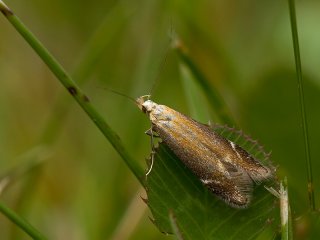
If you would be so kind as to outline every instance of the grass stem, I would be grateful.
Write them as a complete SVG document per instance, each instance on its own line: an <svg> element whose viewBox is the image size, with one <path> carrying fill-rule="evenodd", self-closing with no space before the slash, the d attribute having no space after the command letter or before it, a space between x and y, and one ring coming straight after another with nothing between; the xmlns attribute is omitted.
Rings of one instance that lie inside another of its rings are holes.
<svg viewBox="0 0 320 240"><path fill-rule="evenodd" d="M298 34L296 17L295 2L294 0L288 0L289 6L289 10L291 27L293 44L296 69L297 79L299 98L300 111L302 120L302 124L304 140L305 153L307 170L308 192L309 202L309 206L312 211L315 211L316 207L315 204L314 187L312 169L312 164L310 150L308 131L307 118L305 106L304 93L303 86L302 71L300 54Z"/></svg>
<svg viewBox="0 0 320 240"><path fill-rule="evenodd" d="M2 203L0 201L0 212L2 213L9 219L18 226L26 233L31 237L34 239L39 240L43 240L48 239L45 237L35 228L24 219L18 215L13 211Z"/></svg>
<svg viewBox="0 0 320 240"><path fill-rule="evenodd" d="M20 34L28 43L35 51L44 62L58 79L62 85L66 88L71 95L78 103L113 146L139 181L143 184L144 173L143 169L138 165L136 161L132 158L124 147L119 137L110 127L99 113L94 107L91 103L88 97L79 87L73 80L60 64L53 56L44 46L32 33L14 13L0 0L0 10L8 20Z"/></svg>

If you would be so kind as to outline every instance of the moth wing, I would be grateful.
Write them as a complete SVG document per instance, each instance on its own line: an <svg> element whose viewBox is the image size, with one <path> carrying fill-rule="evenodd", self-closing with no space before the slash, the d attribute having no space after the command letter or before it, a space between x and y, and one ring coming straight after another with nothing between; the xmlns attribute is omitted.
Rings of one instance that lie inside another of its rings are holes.
<svg viewBox="0 0 320 240"><path fill-rule="evenodd" d="M247 163L251 164L255 167L253 168L249 168L245 169L245 170L255 182L255 183L259 184L261 182L266 180L271 179L274 173L274 167L273 169L269 163L269 166L263 164L258 160L256 159L249 153L237 144L234 144L235 151L242 156L244 156L243 158Z"/></svg>
<svg viewBox="0 0 320 240"><path fill-rule="evenodd" d="M235 133L250 142L257 145L258 149L256 153L252 153L248 152L238 144L233 144L237 152L246 157L242 158L250 164L254 164L254 168L250 169L243 169L243 171L247 172L255 183L259 184L263 181L271 179L275 173L275 169L272 165L268 159L269 158L269 154L265 152L262 146L260 146L256 140L253 140L249 137L243 134L242 131L238 131L233 128L229 128L225 126L214 124L216 125L209 124L209 125L198 122L194 120L197 125L211 135L218 128L226 130L226 133ZM260 154L265 158L263 163L256 159L254 155L258 155ZM219 137L225 138L220 132L216 133L221 136ZM227 139L228 142L231 139ZM237 166L232 165L235 167Z"/></svg>
<svg viewBox="0 0 320 240"><path fill-rule="evenodd" d="M227 162L222 161L228 171L229 175L230 175L230 179L235 182L235 184L241 192L251 195L253 190L253 182L251 177L250 174L241 168L239 168Z"/></svg>
<svg viewBox="0 0 320 240"><path fill-rule="evenodd" d="M226 170L225 174L219 176L218 178L214 175L208 175L205 179L201 179L202 183L210 190L221 199L225 201L228 204L233 207L240 208L244 208L248 206L251 200L252 193L253 187L253 183L251 178L244 170L237 168L232 165L228 163L222 162Z"/></svg>

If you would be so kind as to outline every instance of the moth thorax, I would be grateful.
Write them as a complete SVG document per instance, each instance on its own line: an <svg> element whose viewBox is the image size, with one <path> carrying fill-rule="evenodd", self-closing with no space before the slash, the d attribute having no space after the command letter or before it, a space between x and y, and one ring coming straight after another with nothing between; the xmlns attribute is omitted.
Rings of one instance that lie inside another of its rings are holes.
<svg viewBox="0 0 320 240"><path fill-rule="evenodd" d="M152 110L156 108L157 104L150 100L145 101L142 105L146 110L147 112L151 112Z"/></svg>

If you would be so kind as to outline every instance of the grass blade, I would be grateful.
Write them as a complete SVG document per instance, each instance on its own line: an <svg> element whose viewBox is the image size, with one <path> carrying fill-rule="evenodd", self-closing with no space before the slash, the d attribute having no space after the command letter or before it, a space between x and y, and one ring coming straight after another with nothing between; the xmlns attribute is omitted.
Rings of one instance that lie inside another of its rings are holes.
<svg viewBox="0 0 320 240"><path fill-rule="evenodd" d="M209 111L207 111L206 100L202 95L199 90L200 90L196 81L190 70L187 66L182 63L180 65L181 77L184 90L190 113L190 116L197 120L201 122L207 122L210 118Z"/></svg>
<svg viewBox="0 0 320 240"><path fill-rule="evenodd" d="M312 164L310 152L309 139L307 120L305 105L303 85L302 74L301 60L300 55L299 43L297 25L296 17L295 4L294 0L288 0L289 6L290 19L292 35L293 44L295 61L297 78L299 98L300 112L301 113L303 133L304 138L305 154L307 170L308 192L310 208L314 212L316 208L315 204L314 187L312 169Z"/></svg>
<svg viewBox="0 0 320 240"><path fill-rule="evenodd" d="M110 127L101 116L90 102L89 98L84 93L73 80L60 64L36 37L32 33L12 11L0 0L0 10L5 16L8 20L35 51L39 56L46 64L53 73L87 114L113 146L139 181L143 184L144 171L130 155L124 147L119 137Z"/></svg>
<svg viewBox="0 0 320 240"><path fill-rule="evenodd" d="M198 83L201 88L207 97L208 100L215 110L215 111L222 122L227 124L230 126L234 126L235 122L231 116L231 114L223 99L220 95L208 82L208 81L198 68L186 53L182 47L181 44L177 43L175 48L178 55L180 59L183 63L190 71L194 76L194 78Z"/></svg>
<svg viewBox="0 0 320 240"><path fill-rule="evenodd" d="M34 239L39 240L43 240L48 239L44 236L35 228L29 223L18 215L13 211L2 203L0 201L0 210L4 215L18 226L31 237Z"/></svg>

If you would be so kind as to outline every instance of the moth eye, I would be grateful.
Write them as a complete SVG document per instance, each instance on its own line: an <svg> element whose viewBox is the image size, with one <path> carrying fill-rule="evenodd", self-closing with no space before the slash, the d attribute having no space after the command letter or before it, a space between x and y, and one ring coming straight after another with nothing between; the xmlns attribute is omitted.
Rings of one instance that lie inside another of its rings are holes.
<svg viewBox="0 0 320 240"><path fill-rule="evenodd" d="M146 113L147 111L146 107L142 105L141 109L143 113Z"/></svg>

